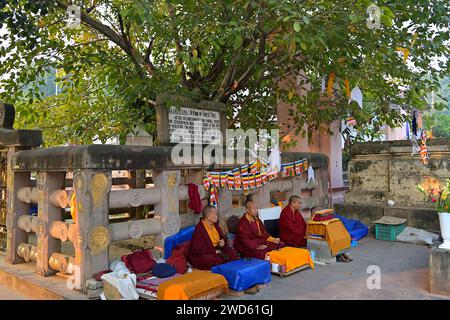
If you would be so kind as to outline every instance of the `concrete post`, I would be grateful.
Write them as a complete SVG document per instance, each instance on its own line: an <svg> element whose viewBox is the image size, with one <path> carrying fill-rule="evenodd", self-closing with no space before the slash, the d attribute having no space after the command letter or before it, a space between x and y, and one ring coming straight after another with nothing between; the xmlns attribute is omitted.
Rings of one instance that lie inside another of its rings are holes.
<svg viewBox="0 0 450 320"><path fill-rule="evenodd" d="M227 188L222 188L224 189L219 189L218 196L218 204L219 224L220 226L223 231L227 230L227 222L229 215L230 214L226 214L230 212L233 206L232 201L232 191L231 191Z"/></svg>
<svg viewBox="0 0 450 320"><path fill-rule="evenodd" d="M181 174L180 170L171 170L161 171L153 170L153 180L155 185L161 192L161 200L155 207L155 218L161 220L162 228L162 232L155 238L155 247L160 248L163 252L164 242L165 238L174 234L180 230L180 224L181 226L179 211L179 204L178 189L180 182Z"/></svg>
<svg viewBox="0 0 450 320"><path fill-rule="evenodd" d="M59 239L50 236L50 227L54 221L61 221L61 207L54 206L50 201L50 196L53 191L61 189L64 186L65 172L38 172L36 184L37 184L38 196L38 218L36 224L37 248L37 256L36 273L44 276L48 276L56 273L49 267L49 259L52 254L56 252L57 253L61 251L61 243Z"/></svg>
<svg viewBox="0 0 450 320"><path fill-rule="evenodd" d="M8 231L7 236L7 261L12 264L16 264L25 261L21 257L17 255L17 249L20 244L28 242L28 238L27 233L19 228L17 224L17 220L21 215L28 214L30 207L30 205L19 200L17 196L17 191L23 187L31 186L30 172L13 172L11 165L11 157L16 152L23 149L19 147L8 147L7 164L7 205L6 226Z"/></svg>
<svg viewBox="0 0 450 320"><path fill-rule="evenodd" d="M76 219L75 236L69 237L74 240L75 254L75 265L79 267L79 279L82 292L86 292L86 281L91 278L95 273L106 270L109 268L108 248L111 240L111 236L108 228L109 218L108 198L111 187L111 172L99 172L88 170L79 170L74 173L74 177L73 181L76 198L77 214Z"/></svg>
<svg viewBox="0 0 450 320"><path fill-rule="evenodd" d="M313 197L317 199L319 204L318 203L318 207L325 209L325 208L329 208L331 205L330 200L330 196L328 192L329 187L328 183L329 179L328 180L329 177L327 168L318 168L320 169L315 169L315 175L316 187L312 190L311 195Z"/></svg>
<svg viewBox="0 0 450 320"><path fill-rule="evenodd" d="M257 192L253 194L253 199L255 202L258 208L266 208L270 207L271 192L270 183L273 183L271 182L268 183L258 189Z"/></svg>

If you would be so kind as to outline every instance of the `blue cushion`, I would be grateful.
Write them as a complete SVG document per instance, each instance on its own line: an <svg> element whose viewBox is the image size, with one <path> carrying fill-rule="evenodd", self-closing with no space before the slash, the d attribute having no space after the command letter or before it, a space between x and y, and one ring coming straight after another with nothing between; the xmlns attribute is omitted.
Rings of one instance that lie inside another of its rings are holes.
<svg viewBox="0 0 450 320"><path fill-rule="evenodd" d="M172 276L176 273L176 269L172 266L168 264L164 263L159 263L155 265L152 270L152 275L159 278L166 278Z"/></svg>
<svg viewBox="0 0 450 320"><path fill-rule="evenodd" d="M271 282L271 271L270 262L266 260L254 259L249 259L247 260L242 259L215 266L210 270L214 273L223 275L228 282L231 289L237 291L242 291L252 287L258 284L265 284Z"/></svg>
<svg viewBox="0 0 450 320"><path fill-rule="evenodd" d="M361 221L347 218L339 215L335 215L335 217L340 219L349 233L351 237L352 240L356 240L357 241L367 236L369 230L368 226L364 225Z"/></svg>
<svg viewBox="0 0 450 320"><path fill-rule="evenodd" d="M170 236L165 239L164 248L164 259L166 259L170 257L172 252L172 249L176 247L178 245L184 242L192 239L192 236L195 229L195 225L191 226L181 230L177 233L171 236Z"/></svg>

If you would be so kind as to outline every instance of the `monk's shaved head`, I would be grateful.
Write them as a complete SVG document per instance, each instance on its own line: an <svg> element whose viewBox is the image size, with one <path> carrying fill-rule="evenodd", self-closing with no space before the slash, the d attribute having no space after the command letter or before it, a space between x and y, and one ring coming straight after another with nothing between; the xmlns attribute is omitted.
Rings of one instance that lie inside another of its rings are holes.
<svg viewBox="0 0 450 320"><path fill-rule="evenodd" d="M247 213L255 217L257 216L258 212L258 210L255 202L251 200L247 200L245 203L245 208Z"/></svg>
<svg viewBox="0 0 450 320"><path fill-rule="evenodd" d="M289 198L289 205L295 210L299 210L301 207L301 198L299 196L293 195Z"/></svg>
<svg viewBox="0 0 450 320"><path fill-rule="evenodd" d="M292 195L289 199L289 204L293 204L297 202L301 202L301 198L300 197L296 195Z"/></svg>
<svg viewBox="0 0 450 320"><path fill-rule="evenodd" d="M215 206L211 205L207 205L203 208L202 213L202 217L206 219L210 214L215 212L216 210L217 212L217 208Z"/></svg>
<svg viewBox="0 0 450 320"><path fill-rule="evenodd" d="M250 200L246 200L244 205L246 209L253 204L255 204L253 200L249 199Z"/></svg>

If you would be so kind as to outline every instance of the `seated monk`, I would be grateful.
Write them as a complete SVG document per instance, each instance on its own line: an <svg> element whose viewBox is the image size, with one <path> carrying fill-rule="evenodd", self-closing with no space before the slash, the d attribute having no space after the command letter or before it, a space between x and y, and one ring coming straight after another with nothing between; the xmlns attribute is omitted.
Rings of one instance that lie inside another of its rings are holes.
<svg viewBox="0 0 450 320"><path fill-rule="evenodd" d="M259 259L265 259L266 253L283 247L284 245L279 238L274 238L266 231L263 223L258 217L258 211L255 203L251 200L247 200L245 204L246 212L240 219L238 226L234 244L237 251L246 257L251 257Z"/></svg>
<svg viewBox="0 0 450 320"><path fill-rule="evenodd" d="M301 201L300 197L294 195L289 198L289 204L282 211L279 220L279 228L280 238L286 245L294 247L302 247L306 246L306 241L305 237L306 231L306 223L304 219L299 210L301 206Z"/></svg>
<svg viewBox="0 0 450 320"><path fill-rule="evenodd" d="M195 269L208 270L212 268L213 266L239 259L236 251L227 245L227 240L217 222L218 220L218 211L216 207L211 205L208 205L203 208L202 213L203 217L198 223L195 228L187 255L187 259Z"/></svg>

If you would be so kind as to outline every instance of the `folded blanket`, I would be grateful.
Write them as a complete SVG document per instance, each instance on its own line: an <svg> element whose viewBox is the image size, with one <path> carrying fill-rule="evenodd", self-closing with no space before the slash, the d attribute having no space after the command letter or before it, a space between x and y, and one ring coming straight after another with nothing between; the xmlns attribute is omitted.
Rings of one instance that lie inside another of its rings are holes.
<svg viewBox="0 0 450 320"><path fill-rule="evenodd" d="M299 248L285 247L278 250L275 250L268 253L271 263L275 263L286 266L286 272L288 272L304 265L310 265L310 267L314 269L314 263L312 259L308 250Z"/></svg>
<svg viewBox="0 0 450 320"><path fill-rule="evenodd" d="M159 285L171 279L181 276L181 274L176 274L172 276L165 278L150 277L145 279L139 280L137 282L136 287L139 288L152 292L157 292Z"/></svg>
<svg viewBox="0 0 450 320"><path fill-rule="evenodd" d="M197 298L202 295L206 295L210 292L219 290L225 293L228 289L228 281L221 275L212 273L208 271L193 271L193 272L177 277L171 279L160 284L158 288L158 300L188 300Z"/></svg>

